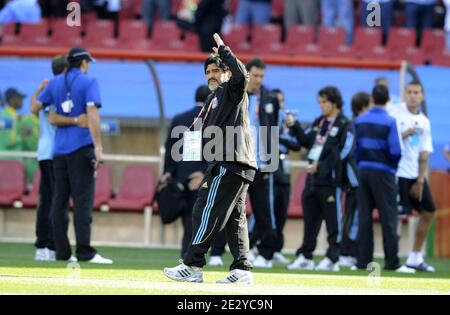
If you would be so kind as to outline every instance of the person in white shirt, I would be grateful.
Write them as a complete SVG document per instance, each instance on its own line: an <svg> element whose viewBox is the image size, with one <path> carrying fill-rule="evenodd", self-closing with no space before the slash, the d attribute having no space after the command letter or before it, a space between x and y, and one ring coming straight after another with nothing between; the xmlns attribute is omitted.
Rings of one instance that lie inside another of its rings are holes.
<svg viewBox="0 0 450 315"><path fill-rule="evenodd" d="M444 29L446 33L446 46L447 50L450 50L450 0L444 0L444 2L446 9L446 13L445 24Z"/></svg>
<svg viewBox="0 0 450 315"><path fill-rule="evenodd" d="M406 110L400 110L392 111L390 114L396 118L398 129L401 135L403 148L402 155L397 172L397 176L399 180L400 207L404 213L409 214L414 209L420 213L419 220L415 234L413 247L407 259L406 265L419 271L430 272L434 272L435 268L426 264L422 255L421 250L434 215L435 207L429 186L427 182L426 176L428 168L428 155L433 152L430 123L428 119L424 114L420 112L420 105L424 100L424 92L422 84L417 81L413 81L406 85L405 92Z"/></svg>

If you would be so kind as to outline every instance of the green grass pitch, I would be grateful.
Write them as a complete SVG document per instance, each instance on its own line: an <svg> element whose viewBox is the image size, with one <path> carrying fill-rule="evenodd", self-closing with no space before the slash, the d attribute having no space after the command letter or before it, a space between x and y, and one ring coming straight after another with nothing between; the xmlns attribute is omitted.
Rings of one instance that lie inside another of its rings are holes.
<svg viewBox="0 0 450 315"><path fill-rule="evenodd" d="M341 268L341 272L289 271L285 266L277 265L271 270L254 269L255 284L251 286L241 285L223 285L215 284L216 280L226 276L228 267L204 267L204 283L199 284L174 282L166 278L161 271L165 267L171 267L178 264L179 250L161 249L103 247L98 248L101 254L114 260L114 265L104 266L82 263L78 266L64 262L34 262L34 247L30 244L0 243L0 294L146 294L197 295L210 294L215 295L242 294L281 295L306 294L450 294L450 260L431 259L427 261L438 269L434 274L421 273L406 275L380 270L380 277L368 276L372 271L351 271L347 268ZM232 258L227 252L224 263L229 264ZM321 258L316 256L317 261ZM294 258L291 254L289 258Z"/></svg>

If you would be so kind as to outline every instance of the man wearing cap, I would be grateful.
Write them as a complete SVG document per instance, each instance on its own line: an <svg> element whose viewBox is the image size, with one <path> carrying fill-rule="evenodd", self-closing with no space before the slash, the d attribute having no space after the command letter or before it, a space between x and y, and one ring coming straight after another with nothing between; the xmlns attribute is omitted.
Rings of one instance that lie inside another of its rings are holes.
<svg viewBox="0 0 450 315"><path fill-rule="evenodd" d="M0 151L22 151L22 141L20 124L19 117L17 111L21 109L23 105L23 100L26 96L25 94L21 93L15 88L10 88L5 91L5 97L6 105L0 113L0 120L2 120L5 127L3 130L0 130ZM2 159L12 159L9 157L0 157Z"/></svg>
<svg viewBox="0 0 450 315"><path fill-rule="evenodd" d="M72 48L68 54L69 68L67 72L56 77L51 80L38 98L38 102L42 104L44 108L51 105L55 106L57 114L76 119L81 114L86 113L89 128L81 128L77 126L60 126L56 128L54 148L54 160L55 192L52 206L53 228L56 256L56 260L75 260L75 257L71 257L71 250L69 240L67 236L68 222L68 207L69 197L73 198L75 209L76 259L93 263L108 264L112 263L111 259L106 259L99 255L94 248L90 246L90 242L95 180L95 172L99 167L103 160L100 130L100 119L98 110L101 106L100 94L97 80L91 76L87 75L90 63L95 61L85 48Z"/></svg>

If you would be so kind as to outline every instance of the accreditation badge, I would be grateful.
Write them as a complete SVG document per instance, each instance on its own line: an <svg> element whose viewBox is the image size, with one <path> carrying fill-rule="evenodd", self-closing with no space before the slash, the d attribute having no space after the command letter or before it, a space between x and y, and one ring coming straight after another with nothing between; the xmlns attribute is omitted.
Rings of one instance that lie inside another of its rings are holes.
<svg viewBox="0 0 450 315"><path fill-rule="evenodd" d="M183 137L183 161L202 161L202 131L185 131Z"/></svg>
<svg viewBox="0 0 450 315"><path fill-rule="evenodd" d="M308 159L314 161L318 161L323 150L323 144L316 143L314 145L309 152L308 157Z"/></svg>

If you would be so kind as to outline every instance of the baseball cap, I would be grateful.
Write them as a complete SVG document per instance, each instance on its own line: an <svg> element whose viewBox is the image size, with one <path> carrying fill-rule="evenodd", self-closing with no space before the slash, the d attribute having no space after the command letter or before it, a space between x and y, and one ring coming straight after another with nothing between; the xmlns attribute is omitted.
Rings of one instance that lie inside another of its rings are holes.
<svg viewBox="0 0 450 315"><path fill-rule="evenodd" d="M72 48L69 52L68 56L68 60L69 62L78 60L82 60L84 59L89 61L90 62L94 62L96 61L89 53L85 48Z"/></svg>
<svg viewBox="0 0 450 315"><path fill-rule="evenodd" d="M12 98L15 97L25 98L27 96L24 94L19 92L17 89L13 88L8 88L5 92L5 98L7 101Z"/></svg>

